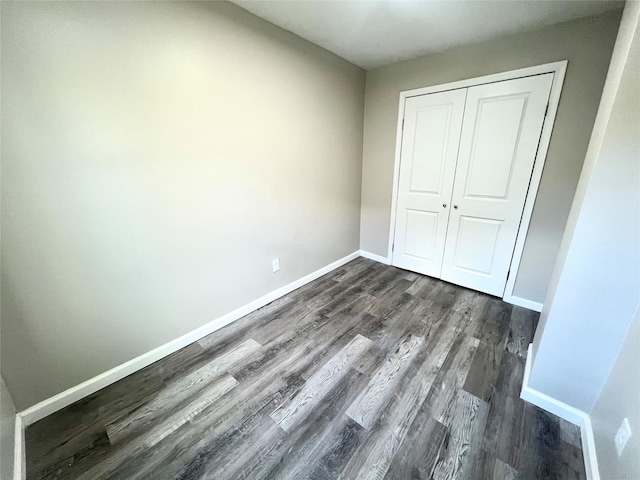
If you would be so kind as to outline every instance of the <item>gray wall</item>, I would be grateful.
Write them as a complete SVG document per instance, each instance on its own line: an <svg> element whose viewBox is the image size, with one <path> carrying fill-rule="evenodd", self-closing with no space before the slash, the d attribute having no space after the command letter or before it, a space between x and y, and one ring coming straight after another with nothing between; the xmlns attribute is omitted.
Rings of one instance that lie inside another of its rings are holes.
<svg viewBox="0 0 640 480"><path fill-rule="evenodd" d="M616 360L640 303L640 135L640 32L638 26L640 2L629 2L626 7L589 148L560 251L556 268L534 340L534 356L529 381L531 387L558 400L585 412L591 412ZM616 372L614 377L627 376L628 395L637 390L638 364L633 371ZM618 411L619 416L625 416L626 411Z"/></svg>
<svg viewBox="0 0 640 480"><path fill-rule="evenodd" d="M378 255L387 256L399 93L404 90L435 85L530 66L562 60L570 60L552 138L513 294L535 302L543 302L552 271L591 132L620 18L619 11L597 17L569 22L552 27L451 50L368 71L366 81L364 147L362 190L361 248Z"/></svg>
<svg viewBox="0 0 640 480"><path fill-rule="evenodd" d="M0 479L8 479L13 478L14 458L15 434L15 428L16 410L11 396L5 384L4 380L0 375Z"/></svg>
<svg viewBox="0 0 640 480"><path fill-rule="evenodd" d="M20 410L131 359L359 249L359 231L364 85L363 70L230 4L218 2L176 3L152 2L4 2L2 8L2 373ZM272 274L271 259L280 256L282 271Z"/></svg>
<svg viewBox="0 0 640 480"><path fill-rule="evenodd" d="M640 466L640 392L640 374L639 370L640 360L640 310L636 314L620 353L592 412L591 416L601 479L632 479L637 477ZM632 436L618 459L613 439L624 417L628 417L632 432Z"/></svg>

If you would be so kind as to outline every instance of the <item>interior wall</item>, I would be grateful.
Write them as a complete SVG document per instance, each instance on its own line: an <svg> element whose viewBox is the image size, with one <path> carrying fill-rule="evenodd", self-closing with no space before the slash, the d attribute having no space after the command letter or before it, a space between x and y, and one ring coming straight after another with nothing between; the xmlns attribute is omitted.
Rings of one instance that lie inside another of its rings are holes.
<svg viewBox="0 0 640 480"><path fill-rule="evenodd" d="M592 129L620 18L620 12L616 11L599 16L565 23L550 27L451 50L367 71L366 82L362 193L361 249L386 257L388 250L399 95L401 91L430 86L567 59L569 64L545 166L514 290L514 295L535 302L543 302L551 275Z"/></svg>
<svg viewBox="0 0 640 480"><path fill-rule="evenodd" d="M610 374L640 303L640 135L640 33L638 29L640 14L640 2L627 2L593 134L550 289L534 339L534 356L528 386L584 412L591 412ZM639 380L636 369L619 374L628 376L625 391L633 392Z"/></svg>
<svg viewBox="0 0 640 480"><path fill-rule="evenodd" d="M4 2L2 8L2 373L20 410L131 359L359 249L359 229L364 88L363 70L226 2ZM272 273L271 259L281 259L281 272Z"/></svg>
<svg viewBox="0 0 640 480"><path fill-rule="evenodd" d="M601 478L605 479L626 478L632 479L638 472L638 463L640 456L640 408L638 401L640 397L640 376L637 371L640 364L640 309L635 316L619 355L591 414L592 425L598 459L598 464ZM619 458L615 449L615 436L624 418L628 418L632 432L632 435Z"/></svg>
<svg viewBox="0 0 640 480"><path fill-rule="evenodd" d="M9 479L13 478L15 439L15 430L16 410L11 396L5 384L4 380L0 375L0 478L5 479Z"/></svg>

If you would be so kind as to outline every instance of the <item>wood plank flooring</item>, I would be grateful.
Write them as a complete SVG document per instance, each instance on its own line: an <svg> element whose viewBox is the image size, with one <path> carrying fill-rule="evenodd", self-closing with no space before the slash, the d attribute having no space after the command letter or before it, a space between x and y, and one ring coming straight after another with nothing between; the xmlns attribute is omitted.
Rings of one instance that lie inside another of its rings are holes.
<svg viewBox="0 0 640 480"><path fill-rule="evenodd" d="M538 314L506 304L502 300L426 277L360 258L158 362L27 428L26 435L27 478L32 479L353 479L521 479L585 479L579 429L519 399L528 344L532 341Z"/></svg>

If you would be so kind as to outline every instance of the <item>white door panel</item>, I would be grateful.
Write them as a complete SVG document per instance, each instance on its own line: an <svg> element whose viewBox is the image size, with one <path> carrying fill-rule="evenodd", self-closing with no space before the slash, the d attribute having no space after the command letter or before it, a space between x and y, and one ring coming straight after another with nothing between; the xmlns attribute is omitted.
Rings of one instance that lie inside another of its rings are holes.
<svg viewBox="0 0 640 480"><path fill-rule="evenodd" d="M552 81L553 74L536 76L472 87L468 91L457 164L447 234L441 274L441 279L501 297L503 293L534 163Z"/></svg>
<svg viewBox="0 0 640 480"><path fill-rule="evenodd" d="M502 221L478 217L466 216L461 216L458 225L458 229L455 236L458 240L453 261L454 268L464 270L470 273L485 276L491 275L491 269L493 262L493 255L496 250L496 245L500 236L500 231L503 223Z"/></svg>
<svg viewBox="0 0 640 480"><path fill-rule="evenodd" d="M439 277L442 264L451 198L466 94L466 89L462 89L410 98L406 99L396 214L396 224L394 238L393 265L429 275Z"/></svg>
<svg viewBox="0 0 640 480"><path fill-rule="evenodd" d="M439 217L438 213L408 209L406 211L406 225L404 243L404 253L405 255L428 260L433 260L435 255L436 237Z"/></svg>

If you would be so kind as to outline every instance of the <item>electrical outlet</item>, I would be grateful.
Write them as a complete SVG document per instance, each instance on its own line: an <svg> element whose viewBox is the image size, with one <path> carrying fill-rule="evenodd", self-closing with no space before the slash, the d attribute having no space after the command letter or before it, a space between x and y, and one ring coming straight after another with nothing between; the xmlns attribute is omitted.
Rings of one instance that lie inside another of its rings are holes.
<svg viewBox="0 0 640 480"><path fill-rule="evenodd" d="M280 269L280 260L281 259L277 258L273 260L272 259L272 264L273 272L278 272Z"/></svg>
<svg viewBox="0 0 640 480"><path fill-rule="evenodd" d="M619 458L627 442L631 436L631 431L629 422L627 418L624 418L621 425L618 430L615 437L615 444L617 453Z"/></svg>

